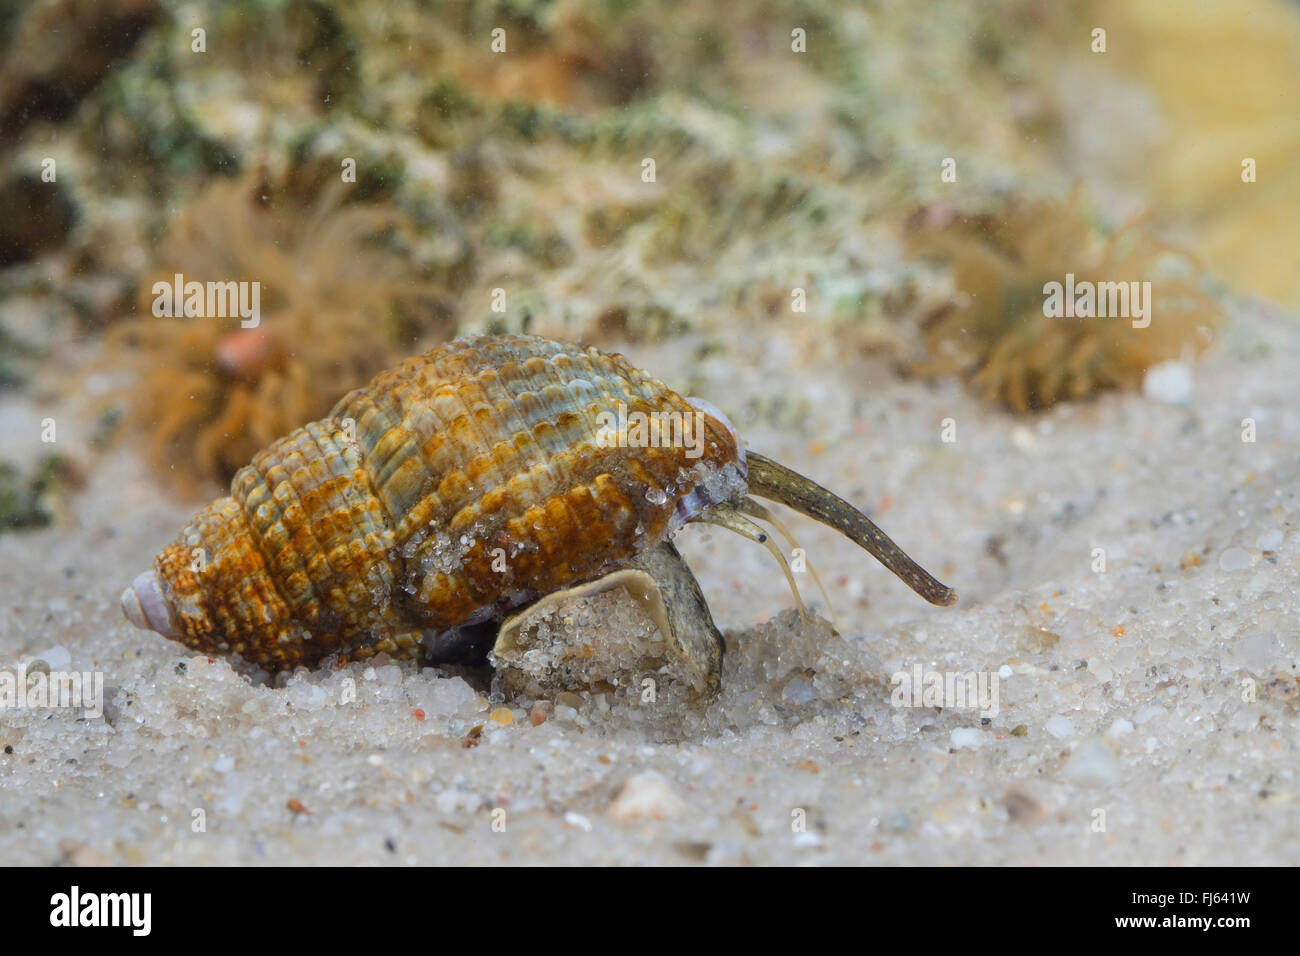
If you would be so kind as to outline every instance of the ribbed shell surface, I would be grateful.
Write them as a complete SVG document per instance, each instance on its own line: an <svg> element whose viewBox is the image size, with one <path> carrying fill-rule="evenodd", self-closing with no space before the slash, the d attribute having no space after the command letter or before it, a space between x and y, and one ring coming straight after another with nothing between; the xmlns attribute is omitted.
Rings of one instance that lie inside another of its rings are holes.
<svg viewBox="0 0 1300 956"><path fill-rule="evenodd" d="M315 662L331 653L414 655L421 631L452 628L591 576L660 540L702 506L743 489L743 467L731 430L705 414L700 446L668 441L642 448L611 441L600 415L696 416L696 407L619 356L528 336L496 336L456 341L391 369L342 399L328 418L301 428L265 449L234 477L230 495L202 510L156 562L175 639L204 652L233 652L274 669Z"/></svg>

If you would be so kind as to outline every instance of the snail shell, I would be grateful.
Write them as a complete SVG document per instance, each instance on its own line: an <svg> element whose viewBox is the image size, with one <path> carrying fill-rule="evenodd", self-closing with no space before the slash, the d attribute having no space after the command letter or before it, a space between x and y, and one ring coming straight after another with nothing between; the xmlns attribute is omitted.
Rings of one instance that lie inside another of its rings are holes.
<svg viewBox="0 0 1300 956"><path fill-rule="evenodd" d="M746 462L733 430L719 413L703 410L617 355L533 337L503 335L456 341L400 364L344 397L327 418L299 428L258 454L232 479L231 494L203 508L121 597L128 620L204 653L233 653L272 671L317 663L330 654L416 656L423 636L486 620L526 601L598 575L661 541L712 506L745 494ZM643 447L612 441L602 413L651 416L673 413L703 429L698 443L668 441Z"/></svg>

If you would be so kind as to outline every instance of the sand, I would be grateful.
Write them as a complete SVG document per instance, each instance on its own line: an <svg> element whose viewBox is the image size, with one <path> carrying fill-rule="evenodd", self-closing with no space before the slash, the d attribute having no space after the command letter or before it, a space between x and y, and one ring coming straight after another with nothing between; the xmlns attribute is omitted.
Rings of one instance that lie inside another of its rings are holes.
<svg viewBox="0 0 1300 956"><path fill-rule="evenodd" d="M719 530L688 529L677 538L729 640L721 696L702 714L666 692L649 704L629 688L545 702L506 698L477 677L377 660L291 676L276 687L127 625L117 595L201 502L171 499L129 446L96 456L84 449L72 414L6 395L0 418L12 458L42 452L34 420L59 416L61 449L85 460L90 483L73 501L69 527L0 536L0 674L41 657L51 669L102 673L107 701L99 718L72 707L0 710L0 858L19 864L495 863L916 864L1295 864L1300 862L1300 625L1300 402L1300 325L1260 308L1238 309L1215 350L1198 365L1160 371L1145 394L1116 394L1023 419L980 405L957 385L898 380L886 367L845 355L835 367L812 360L795 333L728 337L726 352L699 361L697 337L626 349L637 362L719 404L754 448L791 465L864 507L904 548L962 594L955 608L932 608L848 542L798 516L783 515L826 584L839 631L810 627L811 653L779 569L763 549ZM895 677L967 675L997 701L928 700ZM803 596L826 613L813 583L802 574ZM1255 441L1243 441L1243 419L1253 420Z"/></svg>

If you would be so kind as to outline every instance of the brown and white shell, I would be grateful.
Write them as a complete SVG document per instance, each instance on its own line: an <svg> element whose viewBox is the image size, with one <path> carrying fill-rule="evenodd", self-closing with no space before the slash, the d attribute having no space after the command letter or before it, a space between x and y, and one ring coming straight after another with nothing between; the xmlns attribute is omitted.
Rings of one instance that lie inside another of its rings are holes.
<svg viewBox="0 0 1300 956"><path fill-rule="evenodd" d="M205 507L121 596L127 619L203 653L236 654L271 671L318 663L332 654L360 659L381 652L408 659L477 624L497 622L518 605L611 574L662 595L659 629L706 694L719 688L722 642L690 570L666 541L687 521L708 521L764 544L791 574L783 554L754 520L776 521L751 495L780 502L845 534L933 604L950 605L957 596L907 556L859 510L807 478L742 446L726 418L705 401L684 398L618 355L534 337L505 335L458 340L405 362L344 397L328 417L300 428L266 448L233 478L230 494ZM638 437L627 430L628 422L651 423ZM496 650L509 654L509 627Z"/></svg>
<svg viewBox="0 0 1300 956"><path fill-rule="evenodd" d="M707 505L744 492L744 461L731 427L616 355L533 337L496 336L459 340L406 361L344 397L326 419L308 424L269 446L233 477L230 494L203 508L123 595L123 609L130 621L205 653L235 653L272 671L316 663L330 654L415 656L422 636L482 620L514 605L594 576L665 538ZM648 447L619 447L598 415L673 412L704 422L699 448L670 442Z"/></svg>

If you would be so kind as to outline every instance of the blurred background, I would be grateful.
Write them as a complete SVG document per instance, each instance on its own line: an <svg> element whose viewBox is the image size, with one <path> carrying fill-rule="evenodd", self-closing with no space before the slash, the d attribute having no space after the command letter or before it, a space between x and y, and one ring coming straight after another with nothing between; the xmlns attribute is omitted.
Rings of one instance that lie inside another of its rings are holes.
<svg viewBox="0 0 1300 956"><path fill-rule="evenodd" d="M9 0L0 7L0 388L23 403L2 415L5 432L30 434L42 409L73 409L93 449L132 448L183 498L205 499L261 446L329 409L337 397L400 358L465 332L524 331L621 349L688 336L693 357L723 356L740 340L775 333L809 367L869 356L891 375L962 378L972 398L1022 415L1112 389L1138 389L1154 364L1191 361L1222 335L1226 304L1249 297L1292 311L1300 305L1300 105L1300 5L1292 0L1097 0L1089 3L758 0L747 5L625 0L211 0ZM1149 333L1044 318L1041 285L1068 272L1104 280L1153 280L1160 312ZM30 527L54 522L87 465L59 454L13 463L0 451L0 525ZM243 329L238 318L155 316L153 284L179 273L188 280L260 282L260 325ZM689 391L688 367L663 377Z"/></svg>

